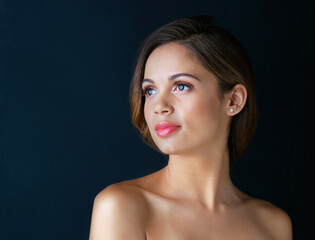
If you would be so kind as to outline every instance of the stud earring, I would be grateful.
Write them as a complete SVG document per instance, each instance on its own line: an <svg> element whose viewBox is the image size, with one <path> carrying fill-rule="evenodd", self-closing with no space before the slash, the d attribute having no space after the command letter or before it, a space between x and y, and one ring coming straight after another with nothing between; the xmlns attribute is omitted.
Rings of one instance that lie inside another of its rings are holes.
<svg viewBox="0 0 315 240"><path fill-rule="evenodd" d="M229 112L232 112L230 113L234 112L234 109L230 108L232 109L229 109Z"/></svg>

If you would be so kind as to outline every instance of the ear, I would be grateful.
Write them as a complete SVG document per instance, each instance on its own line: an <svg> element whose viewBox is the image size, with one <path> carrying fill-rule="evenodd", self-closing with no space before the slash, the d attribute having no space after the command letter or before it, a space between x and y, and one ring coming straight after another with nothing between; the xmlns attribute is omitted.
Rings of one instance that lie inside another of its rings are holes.
<svg viewBox="0 0 315 240"><path fill-rule="evenodd" d="M227 95L226 113L229 116L233 116L237 114L242 110L245 105L247 98L247 91L244 85L242 84L236 84L231 91ZM233 109L233 112L230 112L230 109Z"/></svg>

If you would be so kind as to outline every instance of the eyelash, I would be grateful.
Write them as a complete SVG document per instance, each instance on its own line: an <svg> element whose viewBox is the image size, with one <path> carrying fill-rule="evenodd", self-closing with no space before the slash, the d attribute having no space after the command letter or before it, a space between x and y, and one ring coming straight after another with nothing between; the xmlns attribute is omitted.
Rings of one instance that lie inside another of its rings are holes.
<svg viewBox="0 0 315 240"><path fill-rule="evenodd" d="M141 95L143 96L147 96L148 91L154 88L151 88L153 87L148 86L146 87L143 89L142 88ZM190 90L191 88L192 87L188 84L183 82L176 82L175 85L176 86L182 85L188 87ZM185 90L180 90L183 91ZM149 94L148 96L150 96Z"/></svg>

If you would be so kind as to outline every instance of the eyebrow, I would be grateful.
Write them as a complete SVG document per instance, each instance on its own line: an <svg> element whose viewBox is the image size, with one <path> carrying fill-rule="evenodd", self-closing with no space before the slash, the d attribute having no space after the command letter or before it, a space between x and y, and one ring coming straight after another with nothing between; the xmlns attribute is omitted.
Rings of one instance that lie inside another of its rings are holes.
<svg viewBox="0 0 315 240"><path fill-rule="evenodd" d="M175 74L168 77L169 81L171 81L183 76L192 78L201 82L201 80L195 76L191 74L185 73L177 73L179 74ZM141 84L144 84L142 83L146 82L154 83L154 81L148 78L146 78L142 80Z"/></svg>

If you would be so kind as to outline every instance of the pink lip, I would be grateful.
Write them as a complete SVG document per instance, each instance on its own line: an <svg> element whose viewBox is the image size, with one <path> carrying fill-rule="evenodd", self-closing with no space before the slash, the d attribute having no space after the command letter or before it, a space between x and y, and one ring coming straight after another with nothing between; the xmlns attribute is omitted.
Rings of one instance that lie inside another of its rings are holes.
<svg viewBox="0 0 315 240"><path fill-rule="evenodd" d="M168 135L177 130L180 126L178 126L178 125L166 122L162 122L162 123L157 124L155 128L156 131L157 129L157 135L161 137L167 136Z"/></svg>

